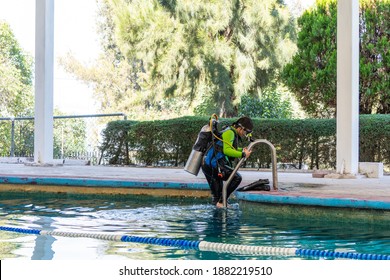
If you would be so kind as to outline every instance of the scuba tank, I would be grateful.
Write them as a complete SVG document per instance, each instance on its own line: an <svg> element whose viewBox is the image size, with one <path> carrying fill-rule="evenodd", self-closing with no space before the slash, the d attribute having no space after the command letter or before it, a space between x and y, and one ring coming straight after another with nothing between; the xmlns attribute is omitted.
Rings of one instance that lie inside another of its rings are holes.
<svg viewBox="0 0 390 280"><path fill-rule="evenodd" d="M210 123L202 127L199 133L196 141L193 147L190 155L185 165L184 170L196 176L198 175L201 165L203 156L206 151L209 147L213 140L213 135L217 130L218 120L217 122L218 118L214 113L210 119Z"/></svg>

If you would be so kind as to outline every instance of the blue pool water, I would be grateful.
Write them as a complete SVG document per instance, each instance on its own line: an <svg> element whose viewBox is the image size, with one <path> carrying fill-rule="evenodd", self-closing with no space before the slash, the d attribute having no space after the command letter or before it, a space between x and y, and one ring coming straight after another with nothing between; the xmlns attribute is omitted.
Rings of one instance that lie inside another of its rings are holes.
<svg viewBox="0 0 390 280"><path fill-rule="evenodd" d="M327 220L290 219L276 214L270 215L253 215L247 208L243 209L238 203L233 203L231 208L225 211L208 204L208 199L199 199L159 198L147 196L85 196L60 194L56 195L23 193L0 193L0 226L54 231L96 233L179 239L248 245L312 249L390 255L390 225L359 223L349 223ZM173 259L198 259L209 260L232 259L299 259L299 257L273 256L257 256L233 253L206 252L154 245L100 240L89 238L78 238L31 235L0 231L0 259L13 259L59 260L132 259L144 260Z"/></svg>

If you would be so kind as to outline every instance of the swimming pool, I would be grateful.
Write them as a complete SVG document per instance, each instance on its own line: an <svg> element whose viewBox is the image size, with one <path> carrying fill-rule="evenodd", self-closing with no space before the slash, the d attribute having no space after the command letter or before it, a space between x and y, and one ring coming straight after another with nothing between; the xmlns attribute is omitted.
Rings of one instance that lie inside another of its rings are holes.
<svg viewBox="0 0 390 280"><path fill-rule="evenodd" d="M4 192L0 194L0 206L1 226L5 226L54 231L96 233L179 239L248 245L327 250L373 254L383 254L390 255L390 225L359 223L348 223L322 219L291 219L286 215L271 214L263 215L255 214L246 205L244 210L238 203L233 203L231 208L225 211L208 204L208 199L166 198L148 196L122 195L109 196ZM99 240L91 238L75 238L52 236L30 235L0 231L0 259L67 260L93 260L97 259L110 260L133 259L140 260L181 259L191 260L260 259L302 259L295 256L256 256L249 254L208 252L155 245ZM320 257L308 257L315 260Z"/></svg>

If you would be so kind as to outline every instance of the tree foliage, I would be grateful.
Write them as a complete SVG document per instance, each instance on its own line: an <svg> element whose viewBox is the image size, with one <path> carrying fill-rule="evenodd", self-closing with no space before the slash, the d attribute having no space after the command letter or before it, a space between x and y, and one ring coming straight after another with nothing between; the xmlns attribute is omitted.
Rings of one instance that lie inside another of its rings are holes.
<svg viewBox="0 0 390 280"><path fill-rule="evenodd" d="M265 0L260 2L253 0L194 1L186 0L100 0L101 8L101 26L100 31L105 54L99 59L99 63L91 67L85 67L69 57L62 62L70 72L93 85L105 110L114 108L139 118L139 110L147 111L153 114L164 112L173 116L184 114L197 114L206 115L217 113L222 116L230 116L237 115L238 105L244 95L259 97L270 88L275 87L281 69L295 51L294 39L295 39L294 23L286 7L281 0Z"/></svg>
<svg viewBox="0 0 390 280"><path fill-rule="evenodd" d="M390 114L390 82L389 78L390 68L390 0L384 0L378 1L370 0L366 0L361 3L360 32L361 37L360 52L360 111L362 114L367 113Z"/></svg>
<svg viewBox="0 0 390 280"><path fill-rule="evenodd" d="M336 107L337 50L336 44L337 18L337 0L317 0L315 7L306 11L298 20L300 31L298 35L298 51L290 63L286 65L283 71L283 78L285 83L294 94L304 110L313 117L325 117L334 116ZM390 0L362 0L360 4L360 100L360 113L365 114L375 113L384 114L390 112L389 58L389 44Z"/></svg>
<svg viewBox="0 0 390 280"><path fill-rule="evenodd" d="M254 97L246 95L241 97L241 101L238 107L238 115L245 115L250 117L263 118L277 118L275 119L284 118L292 118L292 106L289 100L285 99L283 101L281 94L276 91L268 91L261 95L261 97Z"/></svg>
<svg viewBox="0 0 390 280"><path fill-rule="evenodd" d="M32 80L32 58L22 50L13 33L9 25L5 21L0 21L0 114L6 116L18 116L27 114L31 114L33 107Z"/></svg>

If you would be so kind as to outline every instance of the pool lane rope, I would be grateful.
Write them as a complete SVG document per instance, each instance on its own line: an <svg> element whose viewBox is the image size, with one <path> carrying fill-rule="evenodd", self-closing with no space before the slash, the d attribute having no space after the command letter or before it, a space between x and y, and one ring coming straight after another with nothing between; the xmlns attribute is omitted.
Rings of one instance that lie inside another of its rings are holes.
<svg viewBox="0 0 390 280"><path fill-rule="evenodd" d="M339 252L324 250L319 250L292 248L271 247L259 246L252 246L232 244L219 243L203 241L193 241L178 239L147 237L142 237L126 235L98 234L90 233L81 233L28 229L9 227L0 226L0 230L19 233L52 236L91 238L109 241L138 243L189 249L201 251L208 251L222 253L248 254L255 255L278 256L320 257L331 258L359 259L362 260L390 260L390 255L353 253L351 252Z"/></svg>

